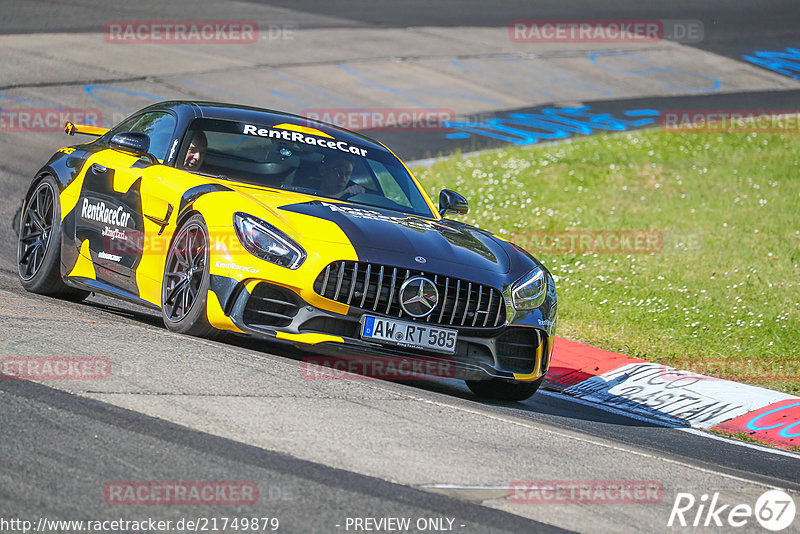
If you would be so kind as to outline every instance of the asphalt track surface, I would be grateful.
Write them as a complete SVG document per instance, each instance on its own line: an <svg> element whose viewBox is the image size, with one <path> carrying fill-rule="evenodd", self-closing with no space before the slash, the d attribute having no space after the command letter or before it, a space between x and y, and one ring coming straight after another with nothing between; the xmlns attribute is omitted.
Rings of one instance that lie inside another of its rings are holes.
<svg viewBox="0 0 800 534"><path fill-rule="evenodd" d="M32 174L65 141L54 134L0 137L0 309L0 356L104 356L115 370L110 380L89 383L0 381L0 518L48 519L161 519L250 516L280 518L280 532L344 532L347 517L452 518L455 532L549 532L560 528L585 532L664 531L676 492L720 493L727 503L753 503L761 492L774 487L800 492L800 457L624 416L545 392L524 403L485 403L456 382L395 383L358 380L304 381L299 370L303 353L239 338L224 344L169 334L156 314L98 296L78 305L27 294L20 287L15 274L15 237L9 223ZM707 36L696 48L737 60L744 51L800 46L800 12L792 2L744 2L734 8L729 2L664 2L652 7L629 1L601 7L595 2L539 2L533 14L530 2L506 2L495 6L478 2L239 2L229 5L210 2L0 3L0 35L22 35L33 44L54 34L94 32L113 19L253 18L264 24L287 23L300 29L350 31L423 27L502 27L517 18L646 18L701 19ZM261 493L256 505L235 507L183 506L111 506L104 501L102 487L112 481L253 481ZM664 485L664 497L661 503L617 505L589 504L528 505L509 503L507 486L516 480L656 480ZM779 91L732 91L723 95L643 94L634 99L593 99L594 110L612 112L639 107L706 106L797 106L798 90L787 85ZM411 156L427 155L419 146L439 142L443 151L500 145L488 139L475 144L387 134L385 140ZM37 86L50 85L70 98L69 87L43 69L34 84L7 82L0 73L0 87L18 87L16 97L43 98ZM502 112L536 112L543 104L504 106ZM40 69L33 54L21 66L30 70ZM96 73L88 71L77 80L92 80ZM740 531L761 531L753 523Z"/></svg>
<svg viewBox="0 0 800 534"><path fill-rule="evenodd" d="M724 0L700 2L685 0L666 2L638 2L631 0L599 3L591 0L549 0L532 3L527 0L505 0L495 4L479 0L411 0L400 2L377 2L370 0L339 2L321 2L313 0L253 0L239 4L252 4L270 10L269 17L260 22L290 21L302 28L367 26L389 28L424 26L452 27L465 26L504 27L513 19L697 19L704 22L706 34L701 45L718 53L735 55L754 46L796 45L797 29L800 25L800 13L792 0L777 0L769 2L731 2ZM5 11L2 17L3 32L32 34L44 32L69 32L92 31L109 20L126 19L146 19L156 14L161 18L193 18L193 13L226 12L225 6L212 7L207 2L196 3L185 1L171 2L169 6L155 0L145 0L135 4L117 1L99 3L86 10L91 3L75 1L57 2L27 2Z"/></svg>

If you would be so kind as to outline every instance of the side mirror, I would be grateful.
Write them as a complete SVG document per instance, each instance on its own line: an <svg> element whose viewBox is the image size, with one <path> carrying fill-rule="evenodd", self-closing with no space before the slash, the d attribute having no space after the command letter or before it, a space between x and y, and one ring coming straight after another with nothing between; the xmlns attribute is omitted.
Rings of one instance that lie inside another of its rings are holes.
<svg viewBox="0 0 800 534"><path fill-rule="evenodd" d="M111 148L116 149L136 155L148 158L152 164L159 164L157 158L149 153L150 139L148 135L140 132L121 132L116 134L111 138L110 143Z"/></svg>
<svg viewBox="0 0 800 534"><path fill-rule="evenodd" d="M440 192L439 199L439 212L440 216L445 217L446 213L451 211L461 215L467 214L469 210L468 202L463 196L451 190L444 189Z"/></svg>

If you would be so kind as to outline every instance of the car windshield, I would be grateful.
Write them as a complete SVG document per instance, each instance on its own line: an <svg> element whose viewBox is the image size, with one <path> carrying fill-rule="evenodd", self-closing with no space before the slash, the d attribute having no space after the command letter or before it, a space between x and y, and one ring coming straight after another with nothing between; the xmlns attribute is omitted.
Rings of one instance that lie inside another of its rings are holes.
<svg viewBox="0 0 800 534"><path fill-rule="evenodd" d="M268 125L213 119L196 119L187 130L175 165L181 169L256 185L288 190L431 218L433 214L423 195L401 162L388 151L350 143L314 128L287 123Z"/></svg>

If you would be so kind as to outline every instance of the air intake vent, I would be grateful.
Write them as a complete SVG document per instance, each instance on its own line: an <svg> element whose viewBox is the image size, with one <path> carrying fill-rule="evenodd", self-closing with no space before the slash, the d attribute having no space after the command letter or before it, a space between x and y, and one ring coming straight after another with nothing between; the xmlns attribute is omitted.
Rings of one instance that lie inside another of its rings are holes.
<svg viewBox="0 0 800 534"><path fill-rule="evenodd" d="M292 292L287 289L265 283L260 283L256 287L248 300L244 313L243 320L248 326L255 327L262 326L281 327L289 325L299 310L300 303L298 297Z"/></svg>

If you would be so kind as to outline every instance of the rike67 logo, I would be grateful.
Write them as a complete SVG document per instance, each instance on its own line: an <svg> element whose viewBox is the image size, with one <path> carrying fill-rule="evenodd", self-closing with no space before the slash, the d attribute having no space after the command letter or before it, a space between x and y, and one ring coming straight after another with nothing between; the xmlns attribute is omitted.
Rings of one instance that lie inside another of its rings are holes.
<svg viewBox="0 0 800 534"><path fill-rule="evenodd" d="M720 495L717 491L709 498L709 494L703 494L698 500L693 494L681 492L677 494L667 523L667 527L713 527L736 528L754 525L753 518L765 529L775 532L781 531L792 525L796 514L796 507L793 498L782 490L770 490L760 495L753 507L748 504L721 504Z"/></svg>

